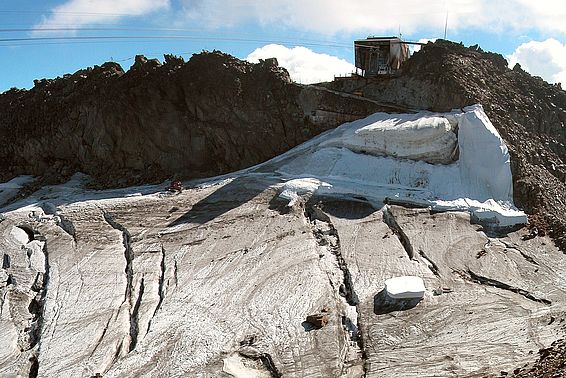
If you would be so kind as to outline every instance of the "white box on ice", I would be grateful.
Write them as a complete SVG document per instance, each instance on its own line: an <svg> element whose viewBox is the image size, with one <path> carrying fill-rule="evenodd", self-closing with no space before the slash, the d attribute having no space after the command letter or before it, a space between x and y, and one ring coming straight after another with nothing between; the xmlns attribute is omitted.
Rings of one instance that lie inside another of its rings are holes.
<svg viewBox="0 0 566 378"><path fill-rule="evenodd" d="M402 276L398 277L391 278L385 281L385 286L386 292L389 297L396 299L414 299L423 298L426 290L422 278L415 276Z"/></svg>

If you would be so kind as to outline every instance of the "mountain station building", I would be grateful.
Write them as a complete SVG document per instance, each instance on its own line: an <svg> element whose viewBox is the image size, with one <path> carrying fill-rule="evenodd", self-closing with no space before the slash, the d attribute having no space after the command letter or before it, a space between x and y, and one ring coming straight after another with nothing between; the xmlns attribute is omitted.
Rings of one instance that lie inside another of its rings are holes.
<svg viewBox="0 0 566 378"><path fill-rule="evenodd" d="M380 75L392 74L399 70L402 63L409 58L409 53L408 44L397 37L368 37L367 39L354 41L355 58L356 74L365 77L370 77Z"/></svg>

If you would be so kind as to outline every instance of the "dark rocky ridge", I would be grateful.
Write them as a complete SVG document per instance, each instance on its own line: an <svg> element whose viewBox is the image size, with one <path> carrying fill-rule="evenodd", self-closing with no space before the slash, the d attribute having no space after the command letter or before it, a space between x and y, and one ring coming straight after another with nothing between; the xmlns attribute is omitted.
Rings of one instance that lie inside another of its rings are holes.
<svg viewBox="0 0 566 378"><path fill-rule="evenodd" d="M393 103L410 108L446 111L478 103L482 104L488 116L509 147L514 179L514 202L529 214L533 233L549 233L562 250L566 251L566 94L559 85L550 85L540 78L529 75L518 66L509 70L506 60L500 55L486 52L477 47L466 48L462 45L444 41L438 41L427 45L405 63L400 76L378 80L342 80L327 84L331 89L349 92L362 90L366 97Z"/></svg>
<svg viewBox="0 0 566 378"><path fill-rule="evenodd" d="M4 180L20 174L33 174L60 181L77 171L92 175L100 186L115 186L161 180L168 177L189 178L211 176L236 170L259 163L279 154L323 131L378 110L392 110L364 99L347 98L322 90L292 83L286 70L278 66L274 59L252 64L219 52L195 54L186 64L182 59L167 55L164 64L138 56L130 70L126 72L116 63L108 63L51 80L37 80L31 91L12 89L0 95L0 156L0 177Z"/></svg>

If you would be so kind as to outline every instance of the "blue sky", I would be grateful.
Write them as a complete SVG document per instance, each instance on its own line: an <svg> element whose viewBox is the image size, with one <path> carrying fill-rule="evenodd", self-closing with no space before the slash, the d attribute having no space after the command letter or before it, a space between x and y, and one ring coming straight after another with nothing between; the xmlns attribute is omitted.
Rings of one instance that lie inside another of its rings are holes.
<svg viewBox="0 0 566 378"><path fill-rule="evenodd" d="M566 82L566 12L566 1L560 0L453 0L431 0L424 2L417 0L376 1L348 0L265 0L261 1L239 0L226 1L218 0L43 0L39 6L36 0L4 0L0 8L0 56L2 63L0 74L0 92L12 87L31 88L34 79L55 77L110 60L118 61L126 70L131 64L136 53L159 58L165 53L173 53L188 58L192 53L216 49L250 60L277 55L281 65L286 66L296 81L309 82L349 72L353 58L352 41L370 35L398 35L400 30L404 39L415 40L441 38L444 33L444 24L448 16L447 38L467 45L478 44L484 49L504 54L512 63L519 62L531 73L539 75L551 82Z"/></svg>

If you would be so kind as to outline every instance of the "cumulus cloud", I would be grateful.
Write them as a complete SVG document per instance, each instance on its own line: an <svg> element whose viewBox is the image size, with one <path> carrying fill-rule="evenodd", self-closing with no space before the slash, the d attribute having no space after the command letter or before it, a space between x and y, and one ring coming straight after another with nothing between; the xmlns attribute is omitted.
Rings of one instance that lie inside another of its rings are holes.
<svg viewBox="0 0 566 378"><path fill-rule="evenodd" d="M518 22L527 26L536 25L536 28L546 32L555 32L566 33L566 24L564 20L566 17L566 3L562 0L546 0L542 1L524 0L516 0L519 11L518 17L515 17L513 21ZM515 26L520 28L520 24ZM513 4L515 1L511 1Z"/></svg>
<svg viewBox="0 0 566 378"><path fill-rule="evenodd" d="M264 0L260 1L242 0L235 0L228 2L221 0L181 0L187 16L193 20L199 20L211 26L232 25L251 20L267 25L271 24L328 34L333 34L344 31L349 32L363 30L369 30L377 32L398 30L400 23L404 32L409 32L417 26L427 26L435 22L439 25L444 25L445 13L445 0L429 0L425 5L419 0L380 1L379 3L369 3L365 0L352 0L348 1L338 0L288 0L284 2L279 0ZM454 0L453 2L462 7L466 7L470 0Z"/></svg>
<svg viewBox="0 0 566 378"><path fill-rule="evenodd" d="M56 28L61 26L79 28L90 25L105 23L114 23L127 16L139 16L151 13L160 10L167 9L170 5L169 0L69 0L68 1L52 9L49 15L44 17L42 21L34 27L36 33L42 29Z"/></svg>
<svg viewBox="0 0 566 378"><path fill-rule="evenodd" d="M352 73L355 69L354 65L340 58L326 54L317 53L305 47L299 46L291 48L276 44L270 44L255 50L247 56L246 60L253 62L257 62L261 59L271 58L273 57L277 58L279 65L286 68L289 72L292 79L297 82L307 84L334 80L334 76Z"/></svg>
<svg viewBox="0 0 566 378"><path fill-rule="evenodd" d="M378 2L369 2L365 0L261 0L106 0L67 0L63 4L56 7L35 27L42 28L73 24L78 28L87 25L116 22L126 15L139 16L167 8L174 9L178 18L199 26L217 28L242 24L250 21L269 26L273 25L331 35L345 32L354 33L381 33L396 34L400 27L403 34L411 34L419 30L435 30L441 33L448 13L448 32L469 28L501 32L537 30L548 33L566 33L566 7L563 0L546 0L542 1L522 0L429 0L425 2L418 0L382 0Z"/></svg>
<svg viewBox="0 0 566 378"><path fill-rule="evenodd" d="M424 2L420 0L385 0L377 2L369 2L365 0L288 0L284 2L279 0L262 0L261 2L249 0L234 0L227 2L223 0L180 0L184 13L189 19L211 26L233 25L252 20L265 25L281 25L293 28L328 34L347 32L397 33L400 26L403 33L408 34L421 29L443 30L447 13L448 15L448 31L469 28L502 32L532 30L566 33L566 7L563 0L534 1L530 0L431 0Z"/></svg>
<svg viewBox="0 0 566 378"><path fill-rule="evenodd" d="M531 41L520 45L511 55L507 56L511 68L518 62L524 70L534 75L539 76L551 83L559 83L566 84L566 44L563 44L556 40L551 38L544 41Z"/></svg>

